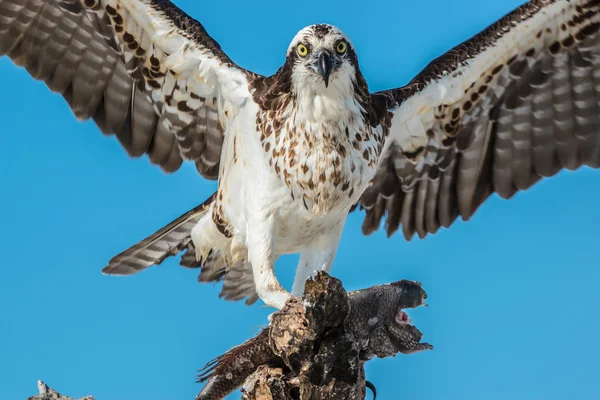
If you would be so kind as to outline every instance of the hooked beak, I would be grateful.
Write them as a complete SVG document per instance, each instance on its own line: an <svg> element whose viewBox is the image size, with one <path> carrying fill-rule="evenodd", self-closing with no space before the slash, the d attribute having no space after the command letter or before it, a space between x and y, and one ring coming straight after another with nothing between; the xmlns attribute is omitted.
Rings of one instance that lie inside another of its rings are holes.
<svg viewBox="0 0 600 400"><path fill-rule="evenodd" d="M331 54L327 51L323 51L319 54L317 63L318 63L317 69L319 74L323 79L326 87L328 87L329 78L332 71L336 65L336 63Z"/></svg>

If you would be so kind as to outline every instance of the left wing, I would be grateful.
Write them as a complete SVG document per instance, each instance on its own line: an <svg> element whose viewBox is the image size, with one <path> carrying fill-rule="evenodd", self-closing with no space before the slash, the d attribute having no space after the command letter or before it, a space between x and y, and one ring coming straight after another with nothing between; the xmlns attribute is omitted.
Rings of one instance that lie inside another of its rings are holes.
<svg viewBox="0 0 600 400"><path fill-rule="evenodd" d="M373 185L362 195L360 205L367 210L362 232L368 234L378 229L381 219L387 214L387 232L389 236L401 226L405 238L410 240L416 231L420 238L437 231L440 226L449 227L459 215L467 221L489 195L496 191L502 198L509 198L519 190L525 190L542 178L551 176L564 168L573 170L583 165L600 168L600 38L598 34L600 23L600 0L532 0L518 8L474 37L456 47L431 63L405 87L372 94L373 103L379 114L382 130L387 137Z"/></svg>
<svg viewBox="0 0 600 400"><path fill-rule="evenodd" d="M201 175L208 179L217 179L224 136L225 115L235 113L235 108L248 98L248 79L257 76L235 65L199 22L190 17L168 0L0 0L0 56L7 55L16 65L23 66L33 78L44 81L51 91L61 93L78 119L93 119L104 134L115 134L130 156L148 155L151 162L169 173L179 169L184 159L193 161ZM234 110L227 109L231 103Z"/></svg>

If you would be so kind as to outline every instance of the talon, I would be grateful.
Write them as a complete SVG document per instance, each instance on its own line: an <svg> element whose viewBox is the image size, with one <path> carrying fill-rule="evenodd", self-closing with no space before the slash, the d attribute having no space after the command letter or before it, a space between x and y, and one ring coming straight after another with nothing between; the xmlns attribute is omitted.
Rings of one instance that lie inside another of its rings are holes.
<svg viewBox="0 0 600 400"><path fill-rule="evenodd" d="M376 388L372 382L366 380L365 382L365 386L372 391L373 395L373 400L376 400L377 392Z"/></svg>

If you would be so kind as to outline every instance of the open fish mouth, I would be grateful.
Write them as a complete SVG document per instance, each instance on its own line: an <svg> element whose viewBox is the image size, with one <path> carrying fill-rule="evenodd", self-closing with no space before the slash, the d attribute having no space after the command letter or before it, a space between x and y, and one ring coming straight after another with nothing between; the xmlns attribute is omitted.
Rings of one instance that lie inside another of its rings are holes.
<svg viewBox="0 0 600 400"><path fill-rule="evenodd" d="M395 315L392 323L387 325L385 331L391 345L391 349L387 350L391 353L394 352L399 352L405 354L410 354L422 351L432 350L433 346L425 342L421 342L423 335L412 323L412 319L408 315L406 311L400 309ZM377 349L380 353L382 349Z"/></svg>
<svg viewBox="0 0 600 400"><path fill-rule="evenodd" d="M409 325L412 323L412 319L409 318L408 315L405 311L401 310L399 310L394 319L397 324L402 325Z"/></svg>

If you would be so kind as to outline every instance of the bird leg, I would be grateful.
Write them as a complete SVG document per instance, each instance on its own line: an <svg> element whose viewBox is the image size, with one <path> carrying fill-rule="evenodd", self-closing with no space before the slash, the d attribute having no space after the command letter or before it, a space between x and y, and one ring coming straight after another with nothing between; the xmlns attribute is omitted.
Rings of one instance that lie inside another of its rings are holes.
<svg viewBox="0 0 600 400"><path fill-rule="evenodd" d="M323 271L329 273L335 257L336 249L329 250L311 251L306 251L302 252L299 263L297 267L294 281L291 294L298 297L304 293L304 287L307 279L315 276L318 271Z"/></svg>
<svg viewBox="0 0 600 400"><path fill-rule="evenodd" d="M282 287L275 274L274 269L273 244L273 239L272 230L261 224L259 225L253 224L252 233L250 231L247 239L248 245L248 255L252 268L253 276L257 294L264 303L279 310L283 308L287 300L291 298L291 294Z"/></svg>
<svg viewBox="0 0 600 400"><path fill-rule="evenodd" d="M330 272L333 262L335 258L341 235L343 224L342 222L341 227L327 233L327 236L323 235L317 236L310 246L305 249L301 254L292 289L292 295L299 297L304 293L304 287L307 279L315 276L318 271Z"/></svg>

